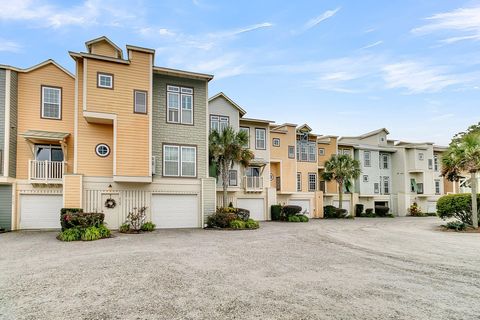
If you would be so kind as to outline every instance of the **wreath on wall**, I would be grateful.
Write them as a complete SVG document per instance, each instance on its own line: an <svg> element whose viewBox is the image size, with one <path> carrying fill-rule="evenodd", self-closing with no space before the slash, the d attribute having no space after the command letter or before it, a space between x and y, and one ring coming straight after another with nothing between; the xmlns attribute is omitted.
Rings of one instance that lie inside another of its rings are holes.
<svg viewBox="0 0 480 320"><path fill-rule="evenodd" d="M106 200L105 203L105 207L108 208L115 208L116 206L116 201L114 199L110 198Z"/></svg>

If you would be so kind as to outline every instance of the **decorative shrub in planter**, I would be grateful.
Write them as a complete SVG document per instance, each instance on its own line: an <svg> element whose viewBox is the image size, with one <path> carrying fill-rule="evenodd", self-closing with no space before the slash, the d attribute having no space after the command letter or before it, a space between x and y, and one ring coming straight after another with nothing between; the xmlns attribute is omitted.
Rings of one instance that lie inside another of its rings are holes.
<svg viewBox="0 0 480 320"><path fill-rule="evenodd" d="M156 225L152 222L146 222L141 226L141 230L146 232L150 232L155 230Z"/></svg>
<svg viewBox="0 0 480 320"><path fill-rule="evenodd" d="M248 219L245 223L245 228L248 229L258 229L259 227L259 223L256 221L252 219Z"/></svg>
<svg viewBox="0 0 480 320"><path fill-rule="evenodd" d="M271 208L271 217L272 221L277 221L281 220L282 216L282 206L280 205L272 205Z"/></svg>
<svg viewBox="0 0 480 320"><path fill-rule="evenodd" d="M89 241L105 238L109 238L111 234L110 230L104 224L104 213L85 213L82 209L62 208L60 218L62 228L62 232L56 238L62 241L80 241L78 240Z"/></svg>
<svg viewBox="0 0 480 320"><path fill-rule="evenodd" d="M245 229L245 222L243 220L235 219L230 222L230 228L235 229Z"/></svg>
<svg viewBox="0 0 480 320"><path fill-rule="evenodd" d="M437 202L437 215L444 220L448 218L454 218L462 222L468 226L472 226L472 198L471 194L453 194L442 196ZM477 197L478 204L480 202L480 193ZM480 216L480 209L479 211L479 218Z"/></svg>
<svg viewBox="0 0 480 320"><path fill-rule="evenodd" d="M415 201L408 209L409 214L412 216L422 217L425 216L421 209Z"/></svg>
<svg viewBox="0 0 480 320"><path fill-rule="evenodd" d="M244 209L240 208L226 207L228 208L217 208L216 212L208 217L206 222L208 228L221 229L232 229L236 230L249 229L255 229L259 227L259 223L249 218L250 213L249 210Z"/></svg>
<svg viewBox="0 0 480 320"><path fill-rule="evenodd" d="M363 212L364 208L364 205L362 204L356 204L355 207L355 215L357 216L361 216Z"/></svg>
<svg viewBox="0 0 480 320"><path fill-rule="evenodd" d="M467 229L467 225L461 221L455 220L456 221L451 221L442 226L446 229L448 229L458 231L464 231Z"/></svg>
<svg viewBox="0 0 480 320"><path fill-rule="evenodd" d="M375 214L380 217L386 217L389 212L389 207L385 206L377 206L379 205L375 206Z"/></svg>
<svg viewBox="0 0 480 320"><path fill-rule="evenodd" d="M134 208L127 216L127 220L120 226L119 231L121 233L136 233L136 234L144 232L150 232L154 230L156 226L152 221L146 221L146 211L147 207L144 207L138 208Z"/></svg>
<svg viewBox="0 0 480 320"><path fill-rule="evenodd" d="M284 216L288 218L289 216L296 215L300 213L302 209L302 207L295 205L287 205L282 208L282 212Z"/></svg>

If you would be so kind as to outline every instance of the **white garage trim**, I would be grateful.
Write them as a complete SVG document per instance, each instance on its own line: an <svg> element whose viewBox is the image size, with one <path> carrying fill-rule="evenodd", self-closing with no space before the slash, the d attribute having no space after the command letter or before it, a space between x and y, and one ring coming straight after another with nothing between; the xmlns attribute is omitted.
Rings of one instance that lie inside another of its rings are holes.
<svg viewBox="0 0 480 320"><path fill-rule="evenodd" d="M196 228L201 227L201 213L199 209L199 201L200 197L196 194L152 194L151 201L151 210L152 222L155 223L157 228Z"/></svg>
<svg viewBox="0 0 480 320"><path fill-rule="evenodd" d="M261 198L237 198L237 207L240 208L246 209L250 211L250 218L255 220L258 221L264 221L266 220L265 213L265 199Z"/></svg>
<svg viewBox="0 0 480 320"><path fill-rule="evenodd" d="M63 195L55 194L20 194L20 229L58 229L61 227L60 222L60 211L63 206Z"/></svg>

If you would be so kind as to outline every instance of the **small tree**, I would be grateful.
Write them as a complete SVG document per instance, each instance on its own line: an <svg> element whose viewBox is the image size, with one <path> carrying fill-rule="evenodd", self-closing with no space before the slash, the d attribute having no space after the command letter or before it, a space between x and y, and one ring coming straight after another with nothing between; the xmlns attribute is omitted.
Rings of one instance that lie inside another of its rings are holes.
<svg viewBox="0 0 480 320"><path fill-rule="evenodd" d="M209 140L209 154L211 163L216 165L217 169L215 173L217 177L220 176L222 180L223 192L223 207L227 206L227 191L229 180L229 170L233 167L235 163L239 163L247 167L254 156L252 152L246 147L248 144L248 134L244 132L235 132L232 127L228 126L221 132L214 130L210 133Z"/></svg>
<svg viewBox="0 0 480 320"><path fill-rule="evenodd" d="M460 178L462 173L466 172L470 174L470 178L472 199L472 226L477 229L478 227L477 185L477 174L480 170L480 124L472 126L465 132L455 135L447 150L442 157L442 175L451 181L458 181Z"/></svg>
<svg viewBox="0 0 480 320"><path fill-rule="evenodd" d="M342 209L343 195L343 189L345 185L351 187L351 180L358 179L361 173L360 165L359 161L354 159L348 155L332 155L330 159L325 162L325 170L322 175L326 181L336 181L338 185L339 201L339 208Z"/></svg>

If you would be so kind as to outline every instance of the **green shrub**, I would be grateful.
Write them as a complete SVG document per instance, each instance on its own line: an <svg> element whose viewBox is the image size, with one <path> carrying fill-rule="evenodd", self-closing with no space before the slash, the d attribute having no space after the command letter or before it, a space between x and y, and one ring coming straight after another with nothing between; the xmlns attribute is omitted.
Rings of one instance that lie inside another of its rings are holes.
<svg viewBox="0 0 480 320"><path fill-rule="evenodd" d="M146 222L141 226L141 230L143 231L150 232L154 230L155 230L156 225L152 222Z"/></svg>
<svg viewBox="0 0 480 320"><path fill-rule="evenodd" d="M129 232L130 228L130 225L127 223L122 223L124 224L120 225L119 230L119 232L124 233L125 233Z"/></svg>
<svg viewBox="0 0 480 320"><path fill-rule="evenodd" d="M103 224L97 228L99 232L100 236L100 238L109 238L111 235L111 231Z"/></svg>
<svg viewBox="0 0 480 320"><path fill-rule="evenodd" d="M437 202L437 214L440 218L445 219L453 217L467 225L472 226L472 213L471 194L453 194L442 196ZM477 197L478 204L480 202L480 193Z"/></svg>
<svg viewBox="0 0 480 320"><path fill-rule="evenodd" d="M93 227L98 227L103 224L105 215L102 213L94 213L76 212L72 212L68 211L61 215L61 221L62 229L67 229L77 227L84 228Z"/></svg>
<svg viewBox="0 0 480 320"><path fill-rule="evenodd" d="M309 220L309 218L305 215L299 215L300 222L308 222Z"/></svg>
<svg viewBox="0 0 480 320"><path fill-rule="evenodd" d="M62 208L60 211L60 219L62 231L69 228L74 227L74 225L70 225L68 221L64 220L63 216L68 213L71 214L80 213L78 212L83 212L83 209L79 208Z"/></svg>
<svg viewBox="0 0 480 320"><path fill-rule="evenodd" d="M301 222L299 216L295 215L291 215L287 217L288 221L289 222Z"/></svg>
<svg viewBox="0 0 480 320"><path fill-rule="evenodd" d="M77 241L81 239L82 233L81 229L79 228L72 228L64 230L60 233L58 239L62 241L68 241L66 242L73 241Z"/></svg>
<svg viewBox="0 0 480 320"><path fill-rule="evenodd" d="M237 219L237 217L235 213L229 213L224 211L226 210L221 210L211 215L207 218L207 226L211 228L229 228L230 226L230 222Z"/></svg>
<svg viewBox="0 0 480 320"><path fill-rule="evenodd" d="M355 207L355 215L357 216L361 216L363 212L364 208L364 205L362 204L356 204Z"/></svg>
<svg viewBox="0 0 480 320"><path fill-rule="evenodd" d="M85 228L82 233L81 238L84 241L92 241L100 239L101 237L99 230L99 228L92 226L91 227Z"/></svg>
<svg viewBox="0 0 480 320"><path fill-rule="evenodd" d="M466 224L462 222L457 220L458 221L451 221L449 222L445 225L443 226L447 229L450 229L458 231L464 231L467 229L467 225Z"/></svg>
<svg viewBox="0 0 480 320"><path fill-rule="evenodd" d="M275 221L281 220L282 210L282 206L280 205L272 205L271 208L271 218L274 222Z"/></svg>
<svg viewBox="0 0 480 320"><path fill-rule="evenodd" d="M230 223L230 228L235 229L245 229L245 222L243 220L235 219L237 220L232 220Z"/></svg>
<svg viewBox="0 0 480 320"><path fill-rule="evenodd" d="M245 221L247 221L250 217L250 211L246 209L240 208L236 208L236 212L235 213L238 219Z"/></svg>
<svg viewBox="0 0 480 320"><path fill-rule="evenodd" d="M409 214L412 216L422 217L425 216L421 209L415 201L408 209Z"/></svg>
<svg viewBox="0 0 480 320"><path fill-rule="evenodd" d="M302 210L302 208L301 206L293 205L287 205L282 208L282 212L286 218L290 216L299 214Z"/></svg>
<svg viewBox="0 0 480 320"><path fill-rule="evenodd" d="M335 207L331 205L328 205L324 207L324 218L337 218L336 213L336 207Z"/></svg>
<svg viewBox="0 0 480 320"><path fill-rule="evenodd" d="M372 216L370 215L374 214L374 209L370 208L368 208L365 210L365 214L368 216Z"/></svg>
<svg viewBox="0 0 480 320"><path fill-rule="evenodd" d="M348 216L348 212L347 209L340 208L336 208L335 212L336 212L335 214L337 218L344 218Z"/></svg>
<svg viewBox="0 0 480 320"><path fill-rule="evenodd" d="M250 219L245 222L245 228L250 229L255 229L259 228L259 223L256 221L252 219Z"/></svg>
<svg viewBox="0 0 480 320"><path fill-rule="evenodd" d="M379 205L375 206L375 214L380 217L386 217L389 212L389 207L385 206L377 206Z"/></svg>

